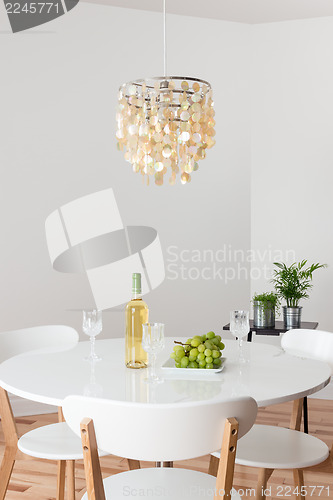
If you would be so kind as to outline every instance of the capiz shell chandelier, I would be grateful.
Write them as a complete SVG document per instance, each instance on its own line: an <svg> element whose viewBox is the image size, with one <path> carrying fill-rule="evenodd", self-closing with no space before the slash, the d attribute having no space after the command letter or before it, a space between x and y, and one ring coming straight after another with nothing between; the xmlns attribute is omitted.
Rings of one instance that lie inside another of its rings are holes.
<svg viewBox="0 0 333 500"><path fill-rule="evenodd" d="M169 182L173 186L179 173L182 184L190 183L192 172L198 170L198 161L206 157L206 150L212 147L215 143L214 117L215 113L211 85L207 82L197 78L174 76L164 76L136 80L122 85L119 90L119 108L116 116L118 127L116 135L119 149L124 152L125 159L132 164L134 172L142 174L149 184L150 177L154 176L155 184L162 185L166 174L170 173ZM166 74L166 13L164 0L164 74Z"/></svg>

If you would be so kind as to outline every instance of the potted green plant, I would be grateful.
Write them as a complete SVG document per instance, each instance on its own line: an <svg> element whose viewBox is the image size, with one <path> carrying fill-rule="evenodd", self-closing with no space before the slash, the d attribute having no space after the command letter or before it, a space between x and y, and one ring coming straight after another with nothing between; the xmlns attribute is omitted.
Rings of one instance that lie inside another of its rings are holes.
<svg viewBox="0 0 333 500"><path fill-rule="evenodd" d="M255 293L252 299L254 314L254 319L253 326L259 329L270 328L274 328L275 324L275 316L279 306L280 306L279 298L277 294L273 292L266 292L259 294Z"/></svg>
<svg viewBox="0 0 333 500"><path fill-rule="evenodd" d="M295 262L288 266L284 263L273 263L278 268L274 270L274 275L271 281L273 283L278 296L286 301L286 305L283 308L284 327L288 329L295 328L300 328L301 324L301 317L302 307L298 305L301 299L305 299L309 297L308 293L312 286L312 276L314 271L328 266L324 264L315 263L307 267L307 260L303 260L299 263Z"/></svg>

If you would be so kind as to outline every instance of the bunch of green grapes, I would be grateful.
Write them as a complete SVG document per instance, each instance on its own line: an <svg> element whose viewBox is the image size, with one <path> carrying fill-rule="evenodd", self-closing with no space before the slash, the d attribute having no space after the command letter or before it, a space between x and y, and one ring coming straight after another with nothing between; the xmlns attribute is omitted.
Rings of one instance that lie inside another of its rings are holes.
<svg viewBox="0 0 333 500"><path fill-rule="evenodd" d="M222 353L221 351L225 348L220 336L211 331L205 335L199 336L195 336L187 340L185 344L175 341L174 351L171 353L170 357L175 360L175 366L178 368L189 368L212 369L216 369L220 367L222 363L221 359Z"/></svg>

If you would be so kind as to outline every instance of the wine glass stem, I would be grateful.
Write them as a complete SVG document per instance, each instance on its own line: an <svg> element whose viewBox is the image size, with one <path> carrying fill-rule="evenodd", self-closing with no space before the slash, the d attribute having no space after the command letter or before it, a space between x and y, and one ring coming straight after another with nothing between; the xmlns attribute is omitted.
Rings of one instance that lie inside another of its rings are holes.
<svg viewBox="0 0 333 500"><path fill-rule="evenodd" d="M90 355L92 359L95 358L96 354L95 353L95 336L91 336L90 339L91 352Z"/></svg>
<svg viewBox="0 0 333 500"><path fill-rule="evenodd" d="M239 361L240 363L244 363L246 362L246 358L244 357L243 342L243 338L239 338Z"/></svg>
<svg viewBox="0 0 333 500"><path fill-rule="evenodd" d="M155 378L156 376L156 354L157 353L153 352L150 354L151 364L151 369L150 376L151 378Z"/></svg>
<svg viewBox="0 0 333 500"><path fill-rule="evenodd" d="M92 360L91 363L90 381L90 384L94 384L96 383L95 374L95 360Z"/></svg>
<svg viewBox="0 0 333 500"><path fill-rule="evenodd" d="M243 348L242 350L243 344L243 339L242 337L238 337L239 351L239 358L242 359L243 357Z"/></svg>

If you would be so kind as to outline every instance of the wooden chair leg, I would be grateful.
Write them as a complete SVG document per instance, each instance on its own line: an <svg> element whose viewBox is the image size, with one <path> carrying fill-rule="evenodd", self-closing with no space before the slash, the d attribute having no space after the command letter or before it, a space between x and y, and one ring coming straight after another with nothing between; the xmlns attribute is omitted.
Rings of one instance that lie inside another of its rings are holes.
<svg viewBox="0 0 333 500"><path fill-rule="evenodd" d="M219 463L219 459L216 457L212 455L210 457L210 461L209 465L208 474L209 474L215 477L217 476L217 474Z"/></svg>
<svg viewBox="0 0 333 500"><path fill-rule="evenodd" d="M82 421L80 426L84 460L85 475L86 479L88 500L106 500L105 495L99 459L95 432L92 419L86 418Z"/></svg>
<svg viewBox="0 0 333 500"><path fill-rule="evenodd" d="M218 470L214 498L214 500L222 499L227 500L231 500L231 492L233 484L234 468L236 453L238 433L238 421L234 418L230 418L226 420L224 431Z"/></svg>
<svg viewBox="0 0 333 500"><path fill-rule="evenodd" d="M293 470L294 481L294 485L298 494L295 495L297 499L298 498L305 498L306 495L305 494L304 487L302 490L302 488L304 485L304 479L303 470L299 469L295 470Z"/></svg>
<svg viewBox="0 0 333 500"><path fill-rule="evenodd" d="M16 453L17 449L16 447L6 447L5 450L0 469L0 500L4 500L8 487L12 472L15 462Z"/></svg>
<svg viewBox="0 0 333 500"><path fill-rule="evenodd" d="M67 462L65 460L61 461L58 461L57 483L57 500L64 500L65 498L65 493L66 471L66 466ZM58 422L63 422L65 421L61 407L58 407Z"/></svg>
<svg viewBox="0 0 333 500"><path fill-rule="evenodd" d="M140 461L131 459L127 459L129 470L133 470L140 469Z"/></svg>
<svg viewBox="0 0 333 500"><path fill-rule="evenodd" d="M290 425L290 429L292 429L300 431L303 411L304 407L304 398L300 398L302 399L295 400L293 404L293 408ZM295 487L299 487L299 491L301 491L301 486L305 485L304 484L303 477L303 471L299 470L295 470L293 471Z"/></svg>
<svg viewBox="0 0 333 500"><path fill-rule="evenodd" d="M73 460L68 460L67 463L66 468L67 488L67 496L68 500L75 500L75 461Z"/></svg>
<svg viewBox="0 0 333 500"><path fill-rule="evenodd" d="M0 500L4 499L7 491L9 482L15 462L15 458L17 453L17 449L18 435L16 425L14 418L7 391L0 387L0 410L1 420L5 441L5 450L0 469Z"/></svg>
<svg viewBox="0 0 333 500"><path fill-rule="evenodd" d="M160 462L162 461L158 461L156 462L155 463L155 467L160 468L160 467L167 468L173 468L173 461L166 461Z"/></svg>
<svg viewBox="0 0 333 500"><path fill-rule="evenodd" d="M265 500L266 496L265 491L267 487L267 483L269 479L273 472L273 469L260 469L258 477L258 480L256 492L256 500Z"/></svg>
<svg viewBox="0 0 333 500"><path fill-rule="evenodd" d="M65 422L65 419L63 414L62 407L58 407L58 422Z"/></svg>
<svg viewBox="0 0 333 500"><path fill-rule="evenodd" d="M56 499L59 500L64 500L65 498L65 486L66 466L66 461L58 461L57 482L57 494Z"/></svg>
<svg viewBox="0 0 333 500"><path fill-rule="evenodd" d="M296 430L300 431L301 425L303 406L303 398L294 401L292 413L290 425L290 429Z"/></svg>

